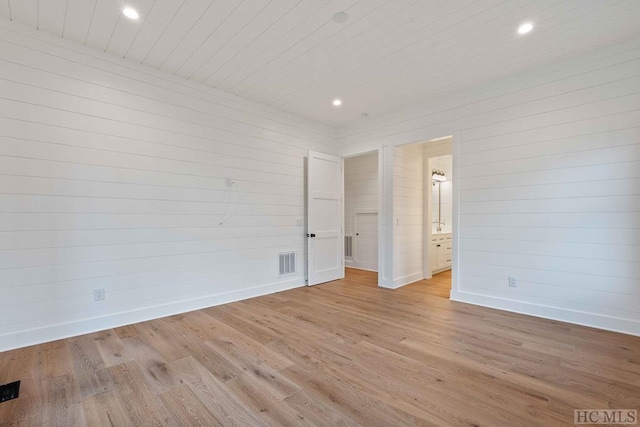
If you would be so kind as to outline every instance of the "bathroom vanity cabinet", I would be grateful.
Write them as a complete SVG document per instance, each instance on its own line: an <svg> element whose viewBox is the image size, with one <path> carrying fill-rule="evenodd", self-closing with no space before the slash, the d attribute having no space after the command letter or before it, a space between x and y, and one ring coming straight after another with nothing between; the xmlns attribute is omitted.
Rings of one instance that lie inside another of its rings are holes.
<svg viewBox="0 0 640 427"><path fill-rule="evenodd" d="M429 253L430 263L432 274L440 272L451 268L452 264L452 237L451 233L440 233L436 234L433 234L431 240L431 247Z"/></svg>

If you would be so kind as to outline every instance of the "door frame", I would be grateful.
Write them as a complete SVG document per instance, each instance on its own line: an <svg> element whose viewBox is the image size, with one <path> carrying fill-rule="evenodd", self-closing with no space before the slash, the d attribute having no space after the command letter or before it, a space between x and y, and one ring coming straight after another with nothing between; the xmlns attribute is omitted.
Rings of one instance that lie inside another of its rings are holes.
<svg viewBox="0 0 640 427"><path fill-rule="evenodd" d="M375 149L367 149L361 152L351 153L342 158L357 157L377 150L378 156L378 286L390 288L392 283L393 243L393 151L395 147L427 142L439 139L446 135L452 138L452 222L452 275L450 300L458 300L457 294L461 291L459 279L460 241L460 219L459 215L460 195L459 185L460 181L460 140L458 132L451 130L436 133L416 141L382 145Z"/></svg>
<svg viewBox="0 0 640 427"><path fill-rule="evenodd" d="M438 135L416 141L382 146L378 151L379 171L379 193L378 202L379 212L378 219L379 223L378 254L378 287L393 288L393 253L394 249L393 234L394 221L393 210L393 173L394 151L395 147L430 142L442 138L446 135L452 138L452 257L452 272L450 300L458 300L457 294L461 291L459 279L460 239L460 218L459 214L460 196L460 167L459 163L460 153L460 143L459 132L442 132ZM428 266L428 260L425 267L423 262L423 272ZM423 257L429 258L426 252Z"/></svg>
<svg viewBox="0 0 640 427"><path fill-rule="evenodd" d="M424 258L423 262L424 278L428 279L432 278L432 266L429 257L428 250L431 246L431 241L433 237L433 214L432 210L433 202L433 187L427 184L429 181L427 176L425 175L425 185L423 198L424 202L423 208L425 213L424 217L426 222L424 225L424 232L426 236L425 240L423 243ZM451 155L453 160L453 146L450 154L443 154L424 159L425 173L426 174L431 169L430 162L431 158ZM452 174L451 178L454 186L456 184ZM452 211L452 223L455 219L454 214ZM452 225L452 244L453 242L453 223ZM453 269L453 258L452 260L452 271Z"/></svg>
<svg viewBox="0 0 640 427"><path fill-rule="evenodd" d="M380 282L381 270L381 237L380 233L382 229L381 217L382 199L382 164L383 148L376 148L343 156L343 165L344 163L344 159L363 156L369 154L376 153L378 166L377 169L378 186L377 209L371 208L373 210L378 214L378 264L377 268L378 278L378 286ZM346 200L343 204L343 209L346 204ZM344 166L343 168L343 179L344 177ZM343 224L344 226L344 219Z"/></svg>

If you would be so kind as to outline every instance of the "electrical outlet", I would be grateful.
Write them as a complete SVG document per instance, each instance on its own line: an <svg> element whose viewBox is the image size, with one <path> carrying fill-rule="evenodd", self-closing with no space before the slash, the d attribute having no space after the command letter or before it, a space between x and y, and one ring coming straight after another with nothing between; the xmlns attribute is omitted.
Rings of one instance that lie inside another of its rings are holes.
<svg viewBox="0 0 640 427"><path fill-rule="evenodd" d="M94 301L101 301L105 299L105 290L104 288L100 288L98 289L94 289L93 293L94 299Z"/></svg>
<svg viewBox="0 0 640 427"><path fill-rule="evenodd" d="M510 287L517 287L517 281L518 281L517 277L513 276L509 276L508 280L509 286Z"/></svg>

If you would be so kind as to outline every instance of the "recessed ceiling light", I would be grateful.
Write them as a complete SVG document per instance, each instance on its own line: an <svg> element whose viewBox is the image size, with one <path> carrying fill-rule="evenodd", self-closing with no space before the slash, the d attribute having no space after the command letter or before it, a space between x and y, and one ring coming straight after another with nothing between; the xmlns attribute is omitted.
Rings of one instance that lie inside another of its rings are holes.
<svg viewBox="0 0 640 427"><path fill-rule="evenodd" d="M524 23L519 26L518 31L519 34L526 34L530 32L533 28L533 24L529 22L525 23Z"/></svg>
<svg viewBox="0 0 640 427"><path fill-rule="evenodd" d="M334 99L333 101L333 105L336 106L336 107L341 105L342 103L343 102L339 99Z"/></svg>
<svg viewBox="0 0 640 427"><path fill-rule="evenodd" d="M349 17L347 13L343 11L342 11L335 14L334 14L333 18L332 18L334 22L339 23L345 23L348 19Z"/></svg>
<svg viewBox="0 0 640 427"><path fill-rule="evenodd" d="M135 9L128 7L123 9L123 14L128 18L133 19L131 20L136 20L139 18L139 14Z"/></svg>

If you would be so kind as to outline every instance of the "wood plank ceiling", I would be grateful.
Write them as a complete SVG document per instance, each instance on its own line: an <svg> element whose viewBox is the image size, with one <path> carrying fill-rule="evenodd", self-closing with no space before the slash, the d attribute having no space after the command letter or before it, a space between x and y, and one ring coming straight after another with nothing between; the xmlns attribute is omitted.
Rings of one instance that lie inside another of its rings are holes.
<svg viewBox="0 0 640 427"><path fill-rule="evenodd" d="M634 0L248 0L0 0L0 15L19 23L249 99L328 124L340 126L359 120L362 113L368 113L368 119L417 104L432 96L500 78L521 70L571 56L602 46L640 37L640 1ZM534 30L526 36L517 35L517 26L526 20L535 24ZM124 7L134 7L141 15L135 22L121 15ZM343 10L349 15L346 23L337 23L331 18ZM342 99L343 105L336 109L330 104L334 98Z"/></svg>

